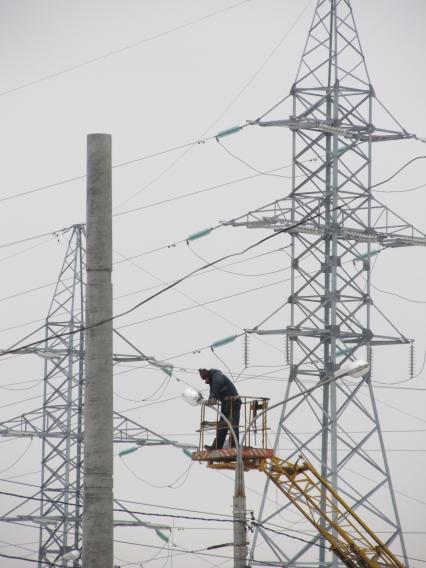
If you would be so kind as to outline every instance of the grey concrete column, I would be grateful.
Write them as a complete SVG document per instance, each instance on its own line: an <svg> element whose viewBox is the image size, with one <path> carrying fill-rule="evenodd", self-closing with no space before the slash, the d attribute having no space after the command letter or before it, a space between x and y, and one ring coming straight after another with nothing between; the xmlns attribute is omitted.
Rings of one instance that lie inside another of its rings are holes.
<svg viewBox="0 0 426 568"><path fill-rule="evenodd" d="M112 368L112 287L111 281L112 263L112 218L111 195L111 136L107 134L89 134L87 138L87 233L86 342L85 358L86 370L84 409L84 498L83 521L83 547L82 552L83 568L113 568L113 391Z"/></svg>
<svg viewBox="0 0 426 568"><path fill-rule="evenodd" d="M233 520L234 550L234 568L247 568L247 547L246 524L246 499L243 487L241 495L234 495L233 500Z"/></svg>

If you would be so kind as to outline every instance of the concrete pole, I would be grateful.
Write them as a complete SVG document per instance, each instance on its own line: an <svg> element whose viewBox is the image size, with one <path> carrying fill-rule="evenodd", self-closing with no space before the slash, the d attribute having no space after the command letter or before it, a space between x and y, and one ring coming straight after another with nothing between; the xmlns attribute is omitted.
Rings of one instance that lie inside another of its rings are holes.
<svg viewBox="0 0 426 568"><path fill-rule="evenodd" d="M87 138L87 254L86 258L87 272L86 303L86 374L84 408L84 490L82 568L113 568L113 391L112 368L112 287L111 281L112 263L112 218L111 195L111 136L107 134L89 134Z"/></svg>
<svg viewBox="0 0 426 568"><path fill-rule="evenodd" d="M246 523L246 500L244 482L244 467L242 457L242 446L238 446L235 476L235 487L233 501L233 514L234 554L234 568L247 568L247 546Z"/></svg>
<svg viewBox="0 0 426 568"><path fill-rule="evenodd" d="M235 474L235 478L233 502L233 527L234 549L234 568L247 568L247 547L246 524L246 502L244 476L244 466L242 454L243 446L237 439L234 428L230 420L217 408L211 407L227 425L235 445L237 456ZM246 432L243 439L245 440Z"/></svg>

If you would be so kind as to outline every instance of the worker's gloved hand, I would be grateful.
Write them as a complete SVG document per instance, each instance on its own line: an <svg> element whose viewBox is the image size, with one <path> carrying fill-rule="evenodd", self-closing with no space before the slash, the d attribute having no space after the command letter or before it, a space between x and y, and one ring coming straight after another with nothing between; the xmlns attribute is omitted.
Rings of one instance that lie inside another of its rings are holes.
<svg viewBox="0 0 426 568"><path fill-rule="evenodd" d="M213 406L217 404L217 399L213 398L209 398L206 402L205 400L205 404L209 406Z"/></svg>

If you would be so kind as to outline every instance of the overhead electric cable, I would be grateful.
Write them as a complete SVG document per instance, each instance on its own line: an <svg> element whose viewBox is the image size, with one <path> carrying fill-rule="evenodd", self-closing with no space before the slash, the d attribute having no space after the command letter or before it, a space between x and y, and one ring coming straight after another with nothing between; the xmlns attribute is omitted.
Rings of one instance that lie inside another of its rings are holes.
<svg viewBox="0 0 426 568"><path fill-rule="evenodd" d="M67 232L67 231L71 229L71 227L67 227L60 229L41 234L14 241L2 244L0 244L0 249L9 247L24 243L29 241L38 239L47 236L55 236L61 233Z"/></svg>
<svg viewBox="0 0 426 568"><path fill-rule="evenodd" d="M162 485L152 483L147 480L142 478L137 474L133 470L126 461L122 459L121 462L128 471L139 481L153 488L160 489L169 488L174 489L180 487L181 485L174 487L175 484L183 478L181 477L186 477L184 481L186 481L189 471L193 464L193 462L190 463L180 475L171 482L166 484L160 484Z"/></svg>
<svg viewBox="0 0 426 568"><path fill-rule="evenodd" d="M276 530L266 526L263 523L255 521L251 523L255 526L259 526L266 530L278 535L286 536L288 538L300 541L317 547L326 549L330 548L326 545L322 545L311 540L302 539L301 537L297 537L293 535L279 531ZM320 537L318 536L319 537L314 537L315 539Z"/></svg>
<svg viewBox="0 0 426 568"><path fill-rule="evenodd" d="M420 304L426 304L426 300L418 300L409 298L400 294L382 289L377 286L370 283L370 286L376 290L380 292L385 294L394 296L411 303Z"/></svg>
<svg viewBox="0 0 426 568"><path fill-rule="evenodd" d="M217 137L213 136L201 140L199 139L187 143L165 149L160 151L129 160L117 163L112 165L112 169L116 169L163 155L176 151L180 149L187 148L213 140ZM49 184L41 186L15 194L0 198L0 203L2 202L11 200L42 191L58 187L77 180L86 179L86 174L83 174L68 178Z"/></svg>
<svg viewBox="0 0 426 568"><path fill-rule="evenodd" d="M214 515L221 517L234 517L230 514L228 515L223 513L219 513L207 511L199 510L188 509L179 507L175 507L168 505L161 505L124 499L115 499L121 502L150 507L157 508L169 509L173 510L189 512L194 513Z"/></svg>
<svg viewBox="0 0 426 568"><path fill-rule="evenodd" d="M246 161L239 157L230 150L218 139L217 140L219 145L226 153L239 162L243 164L251 170L257 173L258 175L275 177L283 179L293 179L297 177L303 177L303 173L299 176L292 176L294 175L286 176L283 175L260 170L256 168ZM313 158L309 160L305 160L305 162L315 161L319 158Z"/></svg>
<svg viewBox="0 0 426 568"><path fill-rule="evenodd" d="M113 56L117 55L168 35L186 28L192 25L199 23L217 15L224 13L247 3L252 0L243 0L239 2L194 19L164 31L157 33L138 41L100 55L50 74L28 82L13 88L8 89L0 92L0 96L6 95L46 81L100 61Z"/></svg>
<svg viewBox="0 0 426 568"><path fill-rule="evenodd" d="M117 217L129 214L135 212L170 203L183 199L204 193L227 187L241 182L246 181L260 177L264 175L271 175L275 172L291 167L291 164L290 164L262 172L218 184L184 194L162 200L137 207L128 210L113 214L113 217Z"/></svg>
<svg viewBox="0 0 426 568"><path fill-rule="evenodd" d="M2 553L0 553L0 557L9 559L14 560L19 560L31 563L36 563L40 566L45 566L49 568L51 567L56 568L63 568L63 563L59 564L53 563L50 561L46 562L42 560L42 561L31 559L21 556L9 555ZM37 554L36 550L33 554Z"/></svg>
<svg viewBox="0 0 426 568"><path fill-rule="evenodd" d="M281 284L286 280L280 280L275 282L262 285L242 291L238 292L225 296L217 298L198 304L179 309L147 318L143 320L140 320L119 326L117 329L122 329L130 327L172 315L176 314L181 313L209 305L217 302L234 298L257 291Z"/></svg>
<svg viewBox="0 0 426 568"><path fill-rule="evenodd" d="M199 520L209 522L231 523L240 522L242 521L236 521L233 517L225 518L223 517L217 518L174 514L170 513L155 513L130 509L122 507L113 507L114 512L118 512L154 517L171 518L191 520ZM42 501L50 502L58 504L69 505L69 502L46 498L45 495L43 498L39 497L24 495L10 492L0 491L1 496L2 495L41 502Z"/></svg>
<svg viewBox="0 0 426 568"><path fill-rule="evenodd" d="M0 258L0 263L2 263L13 258L15 258L35 249L43 246L47 244L52 242L52 241L49 235L49 238L39 243L34 244L31 246L24 249Z"/></svg>
<svg viewBox="0 0 426 568"><path fill-rule="evenodd" d="M245 277L255 277L266 276L274 274L288 270L291 267L286 267L276 270L262 273L248 274L227 270L222 267L214 267L214 269L228 274ZM197 252L196 252L188 241L188 250L190 250L193 255L203 262L209 262ZM284 247L280 247L279 249L275 249L276 252L283 251L291 245Z"/></svg>
<svg viewBox="0 0 426 568"><path fill-rule="evenodd" d="M426 159L426 155L422 155L411 159L402 166L388 178L378 183L371 185L370 188L372 189L384 184L391 180L395 177L402 171L411 164L418 160Z"/></svg>
<svg viewBox="0 0 426 568"><path fill-rule="evenodd" d="M390 193L388 194L395 193L404 193L413 191L424 188L426 187L426 183L414 187L401 190L377 190L377 192L384 193Z"/></svg>

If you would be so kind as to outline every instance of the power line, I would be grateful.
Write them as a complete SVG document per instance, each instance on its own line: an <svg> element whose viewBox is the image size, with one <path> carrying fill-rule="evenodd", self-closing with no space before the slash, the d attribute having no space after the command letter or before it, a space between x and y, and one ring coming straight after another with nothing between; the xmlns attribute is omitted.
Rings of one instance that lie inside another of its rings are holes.
<svg viewBox="0 0 426 568"><path fill-rule="evenodd" d="M407 162L389 177L384 180L380 182L370 186L370 190L384 184L391 180L395 177L402 171L411 164L418 160L426 159L426 155L422 155L413 158Z"/></svg>
<svg viewBox="0 0 426 568"><path fill-rule="evenodd" d="M129 214L135 212L166 204L183 199L204 193L227 187L231 185L257 178L266 175L270 175L274 172L291 167L291 164L290 164L262 172L218 184L190 192L185 194L162 200L134 208L121 212L113 214L113 217L117 217Z"/></svg>
<svg viewBox="0 0 426 568"><path fill-rule="evenodd" d="M228 523L241 522L233 520L233 517L226 518L222 517L218 518L205 517L185 515L180 515L169 513L154 513L130 509L121 507L117 508L112 509L116 512L123 512L127 513L153 517L162 517L192 520L199 520L209 522L219 522ZM2 495L19 498L41 502L47 502L57 504L69 505L69 502L51 499L24 495L10 492L0 491L1 496ZM115 501L121 501L116 499Z"/></svg>
<svg viewBox="0 0 426 568"><path fill-rule="evenodd" d="M130 500L122 499L116 499L121 503L129 503L143 506L147 506L157 508L168 509L182 511L195 513L204 514L214 515L222 517L231 517L234 515L228 515L221 513L217 513L213 512L196 510L170 506L166 505L161 505L149 503Z"/></svg>
<svg viewBox="0 0 426 568"><path fill-rule="evenodd" d="M276 270L262 273L250 274L239 273L234 271L225 270L224 268L220 267L214 267L214 271L215 270L229 274L238 276L247 277L255 277L266 276L274 274L288 270L291 266ZM206 259L196 252L188 241L188 248L194 256L203 262L208 262ZM287 247L282 247L276 250L285 252L285 248L287 248L292 245L288 245Z"/></svg>
<svg viewBox="0 0 426 568"><path fill-rule="evenodd" d="M422 304L426 304L426 300L418 300L412 299L397 293L382 289L375 285L373 285L370 281L370 286L374 289L382 293L396 297L397 297L405 301L407 301L411 303ZM364 278L365 282L367 282L367 280L364 276L360 275ZM378 256L377 258L376 256L376 262L377 260Z"/></svg>
<svg viewBox="0 0 426 568"><path fill-rule="evenodd" d="M267 284L225 296L204 302L196 305L183 308L148 318L120 326L116 329L121 329L144 323L172 315L184 312L215 303L221 301L226 300L244 295L250 293L274 286L281 284L285 281L284 280L280 280L275 282Z"/></svg>
<svg viewBox="0 0 426 568"><path fill-rule="evenodd" d="M176 151L183 148L187 148L204 143L211 140L215 139L215 135L201 140L200 139L176 146L172 147L139 157L112 165L112 169L120 168L126 166ZM68 178L49 184L44 185L16 194L10 195L0 199L0 203L2 202L11 200L42 191L58 187L74 181L86 179L86 174L81 174L81 175ZM245 0L250 1L252 0Z"/></svg>
<svg viewBox="0 0 426 568"><path fill-rule="evenodd" d="M19 463L22 458L26 455L29 450L31 446L33 441L32 438L29 441L29 443L20 456L10 465L4 469L0 470L0 473L4 473L8 471L14 467L17 463Z"/></svg>
<svg viewBox="0 0 426 568"><path fill-rule="evenodd" d="M37 235L14 241L2 244L0 244L0 249L9 247L24 243L29 241L38 239L47 236L56 236L62 233L62 234L68 231L72 227L67 227Z"/></svg>
<svg viewBox="0 0 426 568"><path fill-rule="evenodd" d="M199 514L217 516L221 518L227 518L232 519L233 515L228 515L221 512L219 513L209 511L189 509L180 507L176 507L168 505L160 505L152 503L136 501L127 499L115 498L115 500L118 504L125 503L130 503L130 504L148 507L173 510ZM7 478L5 479L0 478L0 482L3 482L21 485L39 489L39 486L37 485L21 482L14 481ZM28 498L28 496L20 495L20 497L24 498ZM13 496L17 496L18 494L12 494ZM50 500L53 502L57 503L57 501ZM62 504L66 504L64 501ZM32 472L35 473L40 473L38 472Z"/></svg>
<svg viewBox="0 0 426 568"><path fill-rule="evenodd" d="M401 190L377 190L378 192L383 193L390 193L388 194L395 193L403 193L410 192L426 187L426 184L422 184L411 188L409 188Z"/></svg>
<svg viewBox="0 0 426 568"><path fill-rule="evenodd" d="M63 69L10 89L0 92L0 96L6 95L57 77L108 58L140 46L186 28L192 25L199 23L217 15L224 13L238 7L251 1L252 0L243 0L230 6L221 9L166 30L153 35L138 41L108 52L101 55Z"/></svg>
<svg viewBox="0 0 426 568"><path fill-rule="evenodd" d="M171 482L166 484L160 484L162 485L152 483L146 480L141 478L138 474L136 474L126 461L122 459L121 462L128 471L139 481L153 488L160 489L168 488L172 489L176 489L182 486L187 480L191 466L195 463L191 461L190 463L180 475ZM185 479L179 485L175 486L175 484L179 482L183 478Z"/></svg>
<svg viewBox="0 0 426 568"><path fill-rule="evenodd" d="M0 258L0 263L2 263L12 258L17 258L15 257L20 256L30 251L43 246L47 244L52 242L52 241L49 235L49 238L41 242L32 245L24 249Z"/></svg>
<svg viewBox="0 0 426 568"><path fill-rule="evenodd" d="M276 530L269 527L266 527L263 523L255 522L251 523L255 526L258 526L263 528L263 529L278 535L285 536L288 538L296 540L322 548L327 549L327 551L329 547L325 545L322 545L311 540L302 539L301 537L297 537L293 535L279 531Z"/></svg>
<svg viewBox="0 0 426 568"><path fill-rule="evenodd" d="M247 167L251 170L256 172L259 175L266 175L283 179L292 179L296 177L303 177L302 175L298 176L292 176L294 175L286 176L282 175L265 171L262 171L256 168L246 161L239 157L230 150L224 144L220 142L220 139L217 139L219 146L229 155L233 158ZM314 158L305 162L315 161L319 158Z"/></svg>
<svg viewBox="0 0 426 568"><path fill-rule="evenodd" d="M54 563L50 561L48 562L31 559L21 556L9 555L2 553L0 553L0 557L15 560L19 560L31 563L36 563L40 565L40 563L45 566L59 568L63 568L63 563L59 564ZM34 554L38 554L35 552L34 550Z"/></svg>

